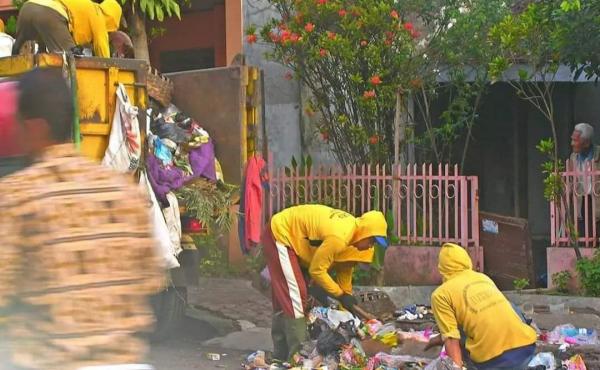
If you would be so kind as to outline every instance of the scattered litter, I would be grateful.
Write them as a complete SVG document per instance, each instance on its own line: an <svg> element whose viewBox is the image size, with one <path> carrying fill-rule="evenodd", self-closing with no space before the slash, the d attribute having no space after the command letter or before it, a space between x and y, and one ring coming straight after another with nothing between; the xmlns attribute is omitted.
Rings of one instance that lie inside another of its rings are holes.
<svg viewBox="0 0 600 370"><path fill-rule="evenodd" d="M528 364L529 368L536 368L539 366L544 366L544 370L556 370L556 361L553 354L548 352L543 353L538 353L532 360L532 361Z"/></svg>
<svg viewBox="0 0 600 370"><path fill-rule="evenodd" d="M404 321L427 320L432 320L433 316L430 307L422 305L416 305L414 304L406 306L400 310L396 311L395 314L397 317L397 321Z"/></svg>
<svg viewBox="0 0 600 370"><path fill-rule="evenodd" d="M245 363L244 368L246 370L265 370L270 369L270 365L268 365L266 359L266 355L264 351L256 351L248 356Z"/></svg>
<svg viewBox="0 0 600 370"><path fill-rule="evenodd" d="M550 344L559 344L580 345L596 345L600 344L597 331L593 329L581 328L577 328L570 324L558 326L548 333L543 333L540 337L541 340Z"/></svg>
<svg viewBox="0 0 600 370"><path fill-rule="evenodd" d="M211 360L212 361L220 361L221 357L220 354L216 353L207 353L206 355L207 359Z"/></svg>
<svg viewBox="0 0 600 370"><path fill-rule="evenodd" d="M565 361L563 361L563 368L565 368L568 370L587 370L586 366L583 359L580 355L576 355Z"/></svg>

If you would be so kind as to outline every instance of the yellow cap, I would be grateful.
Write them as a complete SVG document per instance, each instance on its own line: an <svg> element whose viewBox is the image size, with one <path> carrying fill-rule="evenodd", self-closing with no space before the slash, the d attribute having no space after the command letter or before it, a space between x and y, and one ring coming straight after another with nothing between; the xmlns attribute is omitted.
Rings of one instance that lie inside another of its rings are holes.
<svg viewBox="0 0 600 370"><path fill-rule="evenodd" d="M106 26L107 32L113 32L119 29L120 22L122 14L122 8L116 0L104 0L99 6L103 13L105 17Z"/></svg>
<svg viewBox="0 0 600 370"><path fill-rule="evenodd" d="M0 32L4 32L5 29L5 25L2 19L0 19Z"/></svg>
<svg viewBox="0 0 600 370"><path fill-rule="evenodd" d="M363 214L361 217L357 218L357 227L353 237L353 241L358 241L370 237L385 237L387 234L387 223L385 217L382 212L376 211L370 211Z"/></svg>

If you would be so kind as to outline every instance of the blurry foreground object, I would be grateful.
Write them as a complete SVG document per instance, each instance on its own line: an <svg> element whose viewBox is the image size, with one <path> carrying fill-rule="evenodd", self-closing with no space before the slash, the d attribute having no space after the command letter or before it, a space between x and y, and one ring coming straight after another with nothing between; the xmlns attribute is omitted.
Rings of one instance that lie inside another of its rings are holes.
<svg viewBox="0 0 600 370"><path fill-rule="evenodd" d="M155 249L145 201L129 177L118 174L79 155L69 141L73 116L72 96L59 70L37 69L21 76L18 109L26 139L24 149L33 162L28 168L0 179L0 237L3 247L0 251L0 309L7 314L8 332L13 364L23 369L79 369L89 366L125 365L126 369L149 368L133 364L144 363L146 342L137 333L151 329L153 317L148 300L149 296L160 289L163 274Z"/></svg>

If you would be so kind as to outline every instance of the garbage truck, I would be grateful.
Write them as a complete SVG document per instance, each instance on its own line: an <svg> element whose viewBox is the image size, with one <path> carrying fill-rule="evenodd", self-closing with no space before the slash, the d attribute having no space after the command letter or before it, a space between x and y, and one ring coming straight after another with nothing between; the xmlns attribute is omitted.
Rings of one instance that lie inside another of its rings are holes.
<svg viewBox="0 0 600 370"><path fill-rule="evenodd" d="M167 77L172 90L166 93L172 95L172 102L201 124L208 131L215 142L216 157L220 159L223 173L227 182L240 185L246 159L265 150L258 144L262 126L261 72L256 68L240 65L235 66L175 73ZM49 67L62 68L71 83L76 111L74 129L78 133L80 151L83 155L100 162L107 147L116 105L116 91L120 83L125 87L129 97L139 109L139 119L143 138L145 134L146 110L153 93L159 93L164 101L165 91L149 85L158 79L145 61L130 59L109 59L89 57L68 57L62 54L34 54L0 58L0 84L32 69ZM152 305L157 319L152 339L161 340L170 336L185 312L187 305L188 289L199 282L199 253L196 247L187 243L178 257L180 267L168 270L165 289L152 297ZM0 157L0 177L23 168L26 164L25 159L18 155Z"/></svg>

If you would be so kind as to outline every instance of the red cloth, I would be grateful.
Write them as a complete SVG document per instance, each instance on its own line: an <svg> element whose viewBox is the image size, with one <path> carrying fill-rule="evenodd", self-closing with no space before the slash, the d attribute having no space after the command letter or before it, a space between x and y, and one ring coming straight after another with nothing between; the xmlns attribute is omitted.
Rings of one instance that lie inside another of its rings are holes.
<svg viewBox="0 0 600 370"><path fill-rule="evenodd" d="M0 86L0 157L10 157L23 155L24 153L19 136L20 130L16 117L18 93L18 85L14 82L2 82Z"/></svg>
<svg viewBox="0 0 600 370"><path fill-rule="evenodd" d="M248 162L246 170L245 195L244 193L245 201L244 207L245 221L245 238L249 246L259 243L261 239L262 217L263 194L262 183L266 178L266 174L265 161L259 157L252 157Z"/></svg>

